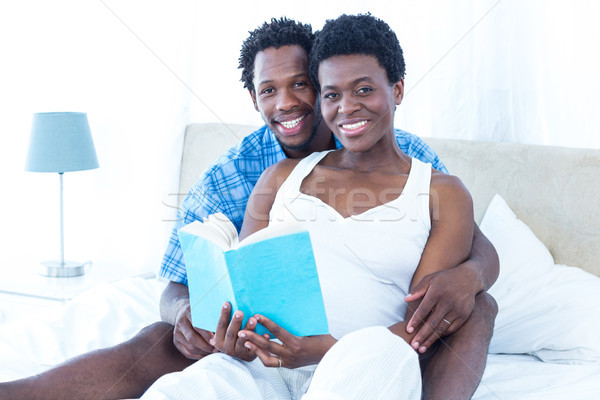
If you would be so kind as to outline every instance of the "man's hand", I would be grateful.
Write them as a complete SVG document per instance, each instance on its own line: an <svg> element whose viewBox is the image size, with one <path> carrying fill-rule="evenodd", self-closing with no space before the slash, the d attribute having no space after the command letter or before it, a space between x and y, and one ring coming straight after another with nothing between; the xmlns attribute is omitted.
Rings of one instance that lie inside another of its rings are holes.
<svg viewBox="0 0 600 400"><path fill-rule="evenodd" d="M248 340L238 336L244 317L243 312L239 310L235 312L233 317L230 323L231 306L227 301L223 306L215 334L210 343L218 350L231 356L247 361L251 361L256 358L256 354L243 344ZM257 322L255 318L250 317L245 328L248 331L254 331Z"/></svg>
<svg viewBox="0 0 600 400"><path fill-rule="evenodd" d="M249 330L243 330L238 333L239 338L247 339L245 346L254 352L266 367L276 367L295 368L307 365L317 364L337 340L330 335L323 335L300 337L291 334L266 317L259 315L255 315L256 320L266 327L281 343L274 342Z"/></svg>
<svg viewBox="0 0 600 400"><path fill-rule="evenodd" d="M162 320L174 325L173 338L173 342L176 348L188 359L199 359L206 355L216 351L209 342L213 335L212 332L194 328L191 321L191 311L189 299L189 291L187 286L183 284L174 282L169 282L162 294L160 302L160 312Z"/></svg>
<svg viewBox="0 0 600 400"><path fill-rule="evenodd" d="M474 282L476 278L471 275L469 268L457 267L437 272L426 276L412 289L410 294L404 299L408 302L413 302L422 299L409 321L406 328L408 333L417 332L411 342L411 346L422 354L439 338L456 332L470 316L475 304L475 297L479 290L475 288Z"/></svg>
<svg viewBox="0 0 600 400"><path fill-rule="evenodd" d="M189 298L183 298L178 300L178 311L175 318L173 340L175 346L186 358L198 360L207 355L215 352L215 347L209 343L215 335L211 332L193 327L191 320L191 311Z"/></svg>

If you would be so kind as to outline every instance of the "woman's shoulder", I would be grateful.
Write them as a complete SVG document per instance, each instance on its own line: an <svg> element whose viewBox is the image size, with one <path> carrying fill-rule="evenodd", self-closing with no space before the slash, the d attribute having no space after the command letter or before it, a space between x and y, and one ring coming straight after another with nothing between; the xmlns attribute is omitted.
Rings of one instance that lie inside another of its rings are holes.
<svg viewBox="0 0 600 400"><path fill-rule="evenodd" d="M297 159L285 158L272 165L266 169L262 174L261 179L263 178L271 179L274 177L281 177L285 176L287 178L294 168L297 166L301 159Z"/></svg>
<svg viewBox="0 0 600 400"><path fill-rule="evenodd" d="M259 190L266 188L274 188L276 192L298 164L301 159L294 159L286 158L270 166L263 171L256 185Z"/></svg>
<svg viewBox="0 0 600 400"><path fill-rule="evenodd" d="M472 203L471 195L466 187L461 180L461 179L456 176L444 173L432 168L431 183L431 191L441 199L458 201Z"/></svg>
<svg viewBox="0 0 600 400"><path fill-rule="evenodd" d="M286 158L279 161L268 168L267 170L272 169L279 171L293 170L298 164L302 159L298 159Z"/></svg>

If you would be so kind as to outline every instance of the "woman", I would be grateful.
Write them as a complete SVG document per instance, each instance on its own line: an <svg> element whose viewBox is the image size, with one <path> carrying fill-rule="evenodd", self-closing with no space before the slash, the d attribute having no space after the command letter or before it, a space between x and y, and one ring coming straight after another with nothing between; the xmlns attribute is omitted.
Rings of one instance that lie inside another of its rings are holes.
<svg viewBox="0 0 600 400"><path fill-rule="evenodd" d="M472 201L469 194L458 178L438 172L407 156L400 150L394 138L393 119L395 107L402 102L404 65L401 50L395 35L384 22L369 16L343 16L334 21L329 21L317 36L311 57L311 75L320 89L322 116L344 147L335 151L314 154L303 160L284 160L264 172L249 202L241 235L246 236L272 223L293 218L303 221L311 233L318 265L321 284L330 285L323 277L332 276L331 266L343 261L349 265L366 264L371 273L384 280L381 303L373 302L374 307L389 308L390 292L395 290L395 299L402 299L409 291L410 287L428 274L459 263L468 256L473 229ZM331 311L335 329L347 316L345 310L361 310L364 305L347 302ZM287 366L285 350L254 335L252 341L282 359L282 364ZM332 303L337 295L352 301L352 287L345 287L344 293L324 294ZM360 248L374 246L370 261L357 259ZM364 282L356 280L355 287L363 289L360 300L364 302L365 289L377 291L377 284L366 288ZM390 317L403 320L406 304ZM403 323L393 328L394 332L403 336ZM268 365L269 360L259 347L258 356ZM366 307L366 317L374 311ZM337 269L331 278L344 271Z"/></svg>
<svg viewBox="0 0 600 400"><path fill-rule="evenodd" d="M338 150L316 153L302 160L286 159L266 170L257 184L249 201L240 237L244 237L271 224L301 221L310 232L330 328L330 335L296 338L260 314L251 318L249 324L263 323L280 341L272 341L247 329L239 331L236 346L246 346L248 361L241 361L222 354L208 356L183 372L184 379L166 384L186 388L185 382L195 382L200 394L213 393L214 398L243 393L248 397L297 398L308 389L306 397L361 398L366 387L372 399L376 392L380 398L418 398L420 394L416 353L398 337L410 342L403 320L408 320L405 298L412 286L426 275L458 264L468 257L473 237L473 214L471 197L458 178L432 170L431 166L406 156L396 144L393 123L394 111L403 99L404 60L396 36L384 22L368 15L344 16L327 23L317 36L311 56L311 76L320 89L322 117L344 147ZM378 351L380 355L394 347L394 356L375 361L367 356ZM221 348L224 339L217 334L215 347ZM375 351L376 344L389 343L390 347L384 346ZM408 376L417 377L394 384ZM375 334L368 327L379 327ZM361 337L355 332L368 332ZM152 398L153 388L146 398Z"/></svg>

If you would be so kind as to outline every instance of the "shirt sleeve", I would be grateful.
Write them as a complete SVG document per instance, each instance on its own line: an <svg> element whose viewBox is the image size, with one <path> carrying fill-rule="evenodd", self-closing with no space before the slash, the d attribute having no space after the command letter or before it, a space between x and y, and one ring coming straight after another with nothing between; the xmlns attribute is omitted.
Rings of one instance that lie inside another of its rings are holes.
<svg viewBox="0 0 600 400"><path fill-rule="evenodd" d="M197 220L201 221L212 214L220 212L227 216L237 228L238 234L241 227L247 202L251 191L263 170L269 165L286 156L274 136L264 126L246 137L241 142L219 157L212 166L208 168L192 188L179 209L177 223L171 234L162 262L159 275L169 280L187 285L187 272L177 230L183 226Z"/></svg>
<svg viewBox="0 0 600 400"><path fill-rule="evenodd" d="M183 226L188 224L196 220L202 220L210 215L221 211L220 202L218 198L210 187L206 178L195 185L183 202L178 212L178 216L176 224L171 234L162 262L159 274L162 277L174 282L187 285L187 274L177 230Z"/></svg>
<svg viewBox="0 0 600 400"><path fill-rule="evenodd" d="M434 150L419 137L410 133L397 129L396 130L396 139L401 149L410 157L416 158L425 163L430 163L432 167L441 172L448 174L449 172Z"/></svg>

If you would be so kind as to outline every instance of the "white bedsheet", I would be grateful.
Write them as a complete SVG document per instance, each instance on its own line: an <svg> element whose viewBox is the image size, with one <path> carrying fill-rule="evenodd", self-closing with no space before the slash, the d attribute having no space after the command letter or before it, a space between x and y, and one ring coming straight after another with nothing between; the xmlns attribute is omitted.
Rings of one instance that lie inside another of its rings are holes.
<svg viewBox="0 0 600 400"><path fill-rule="evenodd" d="M485 372L481 383L472 400L527 400L531 399L558 400L596 400L600 399L600 365L578 365L546 363L531 355L515 355L489 354Z"/></svg>
<svg viewBox="0 0 600 400"><path fill-rule="evenodd" d="M159 319L158 301L165 284L157 280L134 278L110 284L101 285L80 295L55 312L0 325L0 381L10 380L40 372L68 358L90 350L118 343L134 335L139 329ZM473 399L479 400L540 399L600 399L600 365L573 365L545 363L530 355L492 355L488 356L488 363L483 380Z"/></svg>
<svg viewBox="0 0 600 400"><path fill-rule="evenodd" d="M42 371L67 359L85 352L119 343L133 336L143 327L160 320L158 303L165 284L156 279L130 278L110 284L101 284L77 296L63 306L51 311L29 316L9 323L0 324L0 380L5 381L15 379Z"/></svg>

